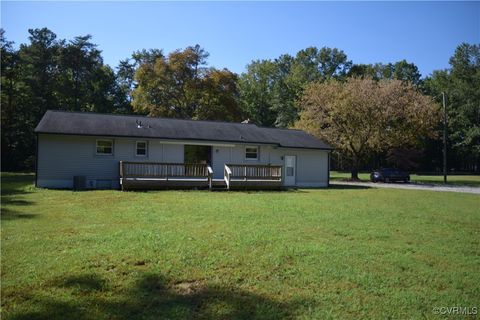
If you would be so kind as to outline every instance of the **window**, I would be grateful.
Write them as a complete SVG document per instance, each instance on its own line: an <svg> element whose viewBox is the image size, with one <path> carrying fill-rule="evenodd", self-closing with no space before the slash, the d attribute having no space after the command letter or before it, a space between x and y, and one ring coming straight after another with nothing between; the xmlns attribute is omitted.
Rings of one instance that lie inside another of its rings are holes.
<svg viewBox="0 0 480 320"><path fill-rule="evenodd" d="M99 155L112 155L113 153L113 141L111 140L97 140L96 143L96 154Z"/></svg>
<svg viewBox="0 0 480 320"><path fill-rule="evenodd" d="M245 150L245 156L246 160L258 160L258 147L252 146L247 146Z"/></svg>
<svg viewBox="0 0 480 320"><path fill-rule="evenodd" d="M136 156L147 156L147 142L145 141L137 141L136 144Z"/></svg>

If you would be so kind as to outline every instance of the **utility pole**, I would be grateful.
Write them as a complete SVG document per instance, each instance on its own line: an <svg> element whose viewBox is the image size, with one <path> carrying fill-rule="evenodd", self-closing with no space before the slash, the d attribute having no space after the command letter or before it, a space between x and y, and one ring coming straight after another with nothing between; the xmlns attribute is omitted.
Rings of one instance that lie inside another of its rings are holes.
<svg viewBox="0 0 480 320"><path fill-rule="evenodd" d="M446 109L445 94L446 93L442 92L443 110L443 161L443 166L444 182L446 185L447 181L447 116Z"/></svg>

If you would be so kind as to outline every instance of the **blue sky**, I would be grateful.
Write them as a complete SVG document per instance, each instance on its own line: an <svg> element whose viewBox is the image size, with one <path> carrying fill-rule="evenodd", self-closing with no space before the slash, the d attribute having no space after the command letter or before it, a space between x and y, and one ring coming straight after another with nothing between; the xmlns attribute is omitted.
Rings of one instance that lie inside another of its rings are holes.
<svg viewBox="0 0 480 320"><path fill-rule="evenodd" d="M311 46L321 47L325 46L341 48L354 63L394 62L403 59L414 62L425 77L434 70L448 67L448 60L460 42L480 43L480 2L272 2L9 2L1 1L1 25L6 31L7 38L17 44L27 42L29 28L48 27L61 38L71 39L76 35L93 34L93 41L103 53L104 60L113 67L136 50L144 48L160 48L167 52L198 43L210 53L209 65L219 68L227 68L239 74L252 59L274 58L284 53L295 54L298 50Z"/></svg>

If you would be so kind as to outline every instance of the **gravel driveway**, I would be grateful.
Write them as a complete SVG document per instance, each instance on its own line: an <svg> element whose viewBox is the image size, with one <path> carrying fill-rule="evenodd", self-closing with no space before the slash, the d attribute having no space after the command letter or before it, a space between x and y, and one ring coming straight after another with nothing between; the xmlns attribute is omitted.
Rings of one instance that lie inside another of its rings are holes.
<svg viewBox="0 0 480 320"><path fill-rule="evenodd" d="M399 189L422 190L437 191L456 192L478 194L480 194L480 187L459 186L451 185L447 186L431 184L404 183L384 183L362 182L356 182L338 181L330 181L330 185L335 186L335 185L342 186L359 186L377 188L390 188Z"/></svg>

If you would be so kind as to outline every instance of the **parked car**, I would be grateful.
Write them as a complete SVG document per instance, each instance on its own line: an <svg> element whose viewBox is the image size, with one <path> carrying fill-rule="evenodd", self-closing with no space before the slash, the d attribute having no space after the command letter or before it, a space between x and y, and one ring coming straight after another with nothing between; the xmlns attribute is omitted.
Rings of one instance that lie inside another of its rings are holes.
<svg viewBox="0 0 480 320"><path fill-rule="evenodd" d="M388 168L384 168L373 171L372 174L371 172L370 178L372 182L379 182L379 181L387 183L390 182L398 181L402 181L406 183L410 181L410 175L406 172L398 169Z"/></svg>

